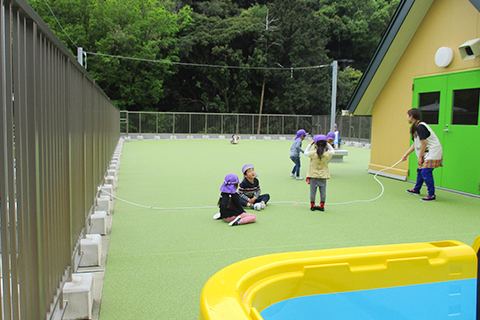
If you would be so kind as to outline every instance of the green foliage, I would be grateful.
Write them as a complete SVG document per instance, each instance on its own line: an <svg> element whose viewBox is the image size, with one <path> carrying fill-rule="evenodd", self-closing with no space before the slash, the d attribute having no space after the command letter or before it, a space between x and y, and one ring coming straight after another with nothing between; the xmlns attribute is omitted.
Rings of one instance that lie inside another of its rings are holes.
<svg viewBox="0 0 480 320"><path fill-rule="evenodd" d="M392 16L400 1L401 0L364 0L360 1L356 0L320 0L320 9L317 14L324 17L327 28L328 28L329 40L327 47L330 51L330 57L337 60L346 59L355 61L359 69L364 70L368 64Z"/></svg>
<svg viewBox="0 0 480 320"><path fill-rule="evenodd" d="M222 0L198 1L190 0L60 0L27 0L75 56L78 45L88 52L87 68L90 74L120 108L135 111L193 111L259 113L261 86L265 86L263 113L303 114L328 114L330 109L332 61L339 60L337 105L344 108L369 61L400 0ZM63 31L51 13L51 9L63 27ZM322 65L328 67L308 68Z"/></svg>

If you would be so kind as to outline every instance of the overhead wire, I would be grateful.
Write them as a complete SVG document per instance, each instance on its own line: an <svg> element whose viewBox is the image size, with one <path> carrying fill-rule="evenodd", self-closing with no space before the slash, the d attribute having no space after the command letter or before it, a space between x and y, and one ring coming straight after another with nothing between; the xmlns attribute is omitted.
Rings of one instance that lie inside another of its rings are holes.
<svg viewBox="0 0 480 320"><path fill-rule="evenodd" d="M166 64L186 66L203 67L215 68L238 69L265 70L286 70L284 71L315 69L327 67L331 67L331 64L327 64L314 66L304 67L288 67L284 68L278 67L260 67L240 66L218 65L202 64L179 62L164 60L160 60L139 58L129 57L124 56L107 54L91 52L85 52L86 54L116 58L132 60L148 62L157 63L162 63Z"/></svg>
<svg viewBox="0 0 480 320"><path fill-rule="evenodd" d="M296 70L302 70L315 69L327 67L331 67L331 64L326 64L313 66L303 67L261 67L239 66L220 65L200 64L194 63L176 62L165 60L160 60L140 58L131 57L116 55L107 54L92 52L84 51L84 54L86 54L116 58L123 59L140 61L156 63L161 63L173 65L200 67L216 68L235 69L258 70L287 70L292 72ZM78 49L78 46L71 38L67 33L58 19L47 1L48 0L44 0L45 3L52 15L63 32L73 45Z"/></svg>
<svg viewBox="0 0 480 320"><path fill-rule="evenodd" d="M78 48L77 44L74 42L66 32L65 30L57 18L49 4L48 4L47 0L44 0L44 1L58 25L59 25L63 32L76 48Z"/></svg>

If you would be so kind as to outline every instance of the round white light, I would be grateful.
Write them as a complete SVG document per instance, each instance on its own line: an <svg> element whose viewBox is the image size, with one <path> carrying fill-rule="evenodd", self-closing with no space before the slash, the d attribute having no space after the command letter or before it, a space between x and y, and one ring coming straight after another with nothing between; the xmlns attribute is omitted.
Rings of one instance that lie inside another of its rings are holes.
<svg viewBox="0 0 480 320"><path fill-rule="evenodd" d="M452 62L454 53L452 49L448 47L442 47L437 50L437 51L435 55L435 62L437 66L442 67L446 67Z"/></svg>

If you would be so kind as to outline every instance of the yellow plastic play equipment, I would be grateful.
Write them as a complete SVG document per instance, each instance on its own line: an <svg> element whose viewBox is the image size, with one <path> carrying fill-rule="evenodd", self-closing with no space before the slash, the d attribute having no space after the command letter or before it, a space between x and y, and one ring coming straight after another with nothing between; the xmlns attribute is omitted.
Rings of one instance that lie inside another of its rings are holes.
<svg viewBox="0 0 480 320"><path fill-rule="evenodd" d="M455 317L455 319L475 319L476 310L477 272L477 255L473 248L459 241L448 241L321 250L284 253L261 256L240 261L221 270L209 279L202 290L200 301L200 320L228 319L233 320L262 320L267 308L282 304L277 315L269 319L283 319L280 313L299 302L304 303L300 309L308 309L309 299L316 299L315 308L321 308L322 312L327 312L328 307L333 308L336 303L340 306L350 303L356 308L356 319L360 319L364 308L368 309L366 318L372 319L370 311L381 310L381 314L389 319L397 319L388 313L402 314L402 310L390 310L391 301L403 301L409 313L423 314L416 319L434 319ZM416 301L420 301L418 307L426 310L427 316L420 310L414 310ZM475 242L474 248L480 247L480 236ZM432 306L427 306L432 299ZM297 320L303 319L298 315ZM389 293L392 289L397 291Z"/></svg>

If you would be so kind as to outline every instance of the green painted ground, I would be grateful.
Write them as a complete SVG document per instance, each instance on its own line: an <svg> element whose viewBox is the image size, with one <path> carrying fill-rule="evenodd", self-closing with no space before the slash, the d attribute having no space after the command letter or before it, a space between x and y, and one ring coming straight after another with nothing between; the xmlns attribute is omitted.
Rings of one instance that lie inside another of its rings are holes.
<svg viewBox="0 0 480 320"><path fill-rule="evenodd" d="M258 213L257 223L229 228L226 222L211 220L217 209L154 210L136 207L116 200L100 315L100 320L137 319L198 319L200 294L204 284L215 272L237 261L264 254L302 250L445 240L458 240L470 245L480 233L480 199L436 190L438 201L430 203L420 202L420 197L407 194L405 190L412 187L411 183L378 177L385 187L385 194L374 202L339 205L330 205L353 200L373 199L381 193L381 187L367 171L370 149L348 148L349 154L344 163L330 163L332 178L328 181L326 212L310 211L308 204L293 204L309 201L309 186L303 181L297 181L289 176L293 164L289 158L290 141L241 141L237 146L223 140L170 140L144 141L125 142L121 162L117 196L139 204L165 208L215 206L218 200L219 189L226 174L235 173L241 177L241 167L247 163L254 163L263 193L270 193L272 203ZM302 176L306 175L309 159L302 157ZM273 202L292 201L288 205ZM404 153L399 149L398 158Z"/></svg>

